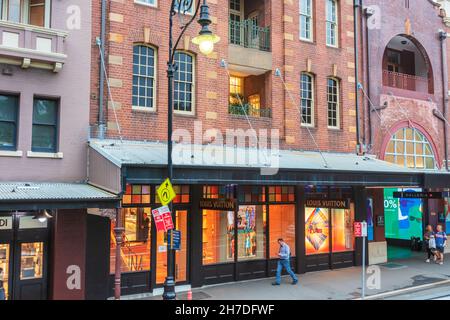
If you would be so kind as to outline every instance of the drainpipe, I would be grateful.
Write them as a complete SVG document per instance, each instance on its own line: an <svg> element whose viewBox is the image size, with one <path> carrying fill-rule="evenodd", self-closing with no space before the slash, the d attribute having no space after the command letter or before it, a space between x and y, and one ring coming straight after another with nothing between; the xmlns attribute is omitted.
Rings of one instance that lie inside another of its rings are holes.
<svg viewBox="0 0 450 320"><path fill-rule="evenodd" d="M105 137L106 126L105 125L105 119L104 96L105 76L104 74L101 61L99 63L99 112L98 120L99 124L98 131L98 139L104 139ZM106 12L107 0L102 0L101 5L101 26L100 43L100 47L101 53L105 58L105 49L106 27Z"/></svg>
<svg viewBox="0 0 450 320"><path fill-rule="evenodd" d="M441 42L441 60L442 74L443 108L443 112L442 114L444 118L443 120L444 130L444 145L445 161L445 165L446 171L449 171L448 156L448 139L447 141L448 133L448 128L447 124L448 114L448 93L449 91L447 79L448 73L446 46L447 33L441 29L439 32L439 38Z"/></svg>
<svg viewBox="0 0 450 320"><path fill-rule="evenodd" d="M359 0L354 0L354 43L355 65L355 96L356 102L355 106L356 114L356 134L357 150L357 154L362 154L361 142L360 137L360 115L359 86L359 56L358 37L359 33L358 32L358 19L359 15L358 13L361 5Z"/></svg>
<svg viewBox="0 0 450 320"><path fill-rule="evenodd" d="M366 54L366 80L366 87L365 85L366 92L370 101L367 98L367 117L369 130L368 131L368 143L371 147L373 143L373 137L372 118L371 113L372 115L372 109L370 103L372 101L371 92L370 69L371 60L370 59L369 42L370 44L369 35L369 31L368 20L373 14L373 12L369 10L364 10L365 17L364 21L365 27L364 25L365 35L365 45L363 51L365 50ZM363 0L361 0L361 4L362 6Z"/></svg>

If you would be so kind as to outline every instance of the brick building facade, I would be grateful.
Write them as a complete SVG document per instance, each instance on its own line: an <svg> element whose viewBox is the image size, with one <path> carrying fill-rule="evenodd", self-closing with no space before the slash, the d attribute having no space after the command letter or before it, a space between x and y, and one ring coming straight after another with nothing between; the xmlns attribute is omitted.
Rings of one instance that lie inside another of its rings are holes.
<svg viewBox="0 0 450 320"><path fill-rule="evenodd" d="M253 128L279 129L283 148L317 150L308 131L300 126L300 72L308 72L314 76L314 123L310 130L322 151L353 152L356 146L355 82L353 16L353 1L340 1L338 8L338 47L327 46L325 36L325 3L319 0L313 10L314 36L312 42L300 40L299 21L299 1L278 2L261 0L259 4L260 24L270 28L270 46L268 54L270 67L246 79L246 87L256 86L265 88L260 102L271 109L271 117L249 117ZM166 69L168 41L168 15L170 3L161 1L154 7L134 1L112 0L108 5L107 38L107 69L118 119L124 139L166 141L167 105L167 84ZM195 121L202 121L204 130L218 127L224 134L225 128L248 130L250 126L245 116L229 114L229 78L227 70L221 67L221 61L226 60L231 74L244 74L236 65L246 66L245 57L229 57L235 54L230 48L228 2L208 1L213 19L212 29L222 38L212 54L205 58L190 41L199 32L196 26L190 27L178 48L193 53L195 57L195 111L189 115L180 115L175 112L174 127L192 130ZM156 84L156 107L151 110L132 108L132 89L133 45L138 43L154 47L157 51ZM329 129L327 125L327 96L326 91L327 77L334 77L339 80L339 129ZM98 121L98 50L93 43L93 52L91 116L91 125L95 127ZM118 137L117 126L109 97L107 116L108 137ZM99 34L101 3L93 3L93 42ZM255 11L244 1L243 16ZM258 54L258 48L241 51L244 55ZM276 74L275 69L280 69L287 88ZM245 75L252 75L252 70Z"/></svg>

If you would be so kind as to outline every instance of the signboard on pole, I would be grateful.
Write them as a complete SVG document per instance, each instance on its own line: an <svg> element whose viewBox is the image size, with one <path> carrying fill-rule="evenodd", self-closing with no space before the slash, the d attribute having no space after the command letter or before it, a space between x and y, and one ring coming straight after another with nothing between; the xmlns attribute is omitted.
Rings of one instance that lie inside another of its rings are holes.
<svg viewBox="0 0 450 320"><path fill-rule="evenodd" d="M177 251L181 250L181 231L173 229L168 231L168 239L169 249L177 250Z"/></svg>
<svg viewBox="0 0 450 320"><path fill-rule="evenodd" d="M365 222L354 222L354 236L357 237L367 237L367 223Z"/></svg>
<svg viewBox="0 0 450 320"><path fill-rule="evenodd" d="M162 205L165 206L171 202L176 196L176 194L174 190L170 180L167 178L157 189L157 193L159 197L159 199Z"/></svg>
<svg viewBox="0 0 450 320"><path fill-rule="evenodd" d="M158 232L162 231L166 232L174 228L174 226L171 213L168 207L164 206L159 208L152 210L152 215L154 219L155 225L156 228Z"/></svg>

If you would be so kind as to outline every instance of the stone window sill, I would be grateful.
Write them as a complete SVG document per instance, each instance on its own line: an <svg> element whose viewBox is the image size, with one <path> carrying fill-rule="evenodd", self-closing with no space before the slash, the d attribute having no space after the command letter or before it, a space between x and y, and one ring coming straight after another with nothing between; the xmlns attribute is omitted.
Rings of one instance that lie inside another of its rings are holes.
<svg viewBox="0 0 450 320"><path fill-rule="evenodd" d="M63 153L61 152L56 153L38 152L28 151L27 153L27 157L30 158L43 158L58 159L62 159L63 157Z"/></svg>
<svg viewBox="0 0 450 320"><path fill-rule="evenodd" d="M21 157L23 156L23 152L21 151L14 151L0 150L0 157Z"/></svg>

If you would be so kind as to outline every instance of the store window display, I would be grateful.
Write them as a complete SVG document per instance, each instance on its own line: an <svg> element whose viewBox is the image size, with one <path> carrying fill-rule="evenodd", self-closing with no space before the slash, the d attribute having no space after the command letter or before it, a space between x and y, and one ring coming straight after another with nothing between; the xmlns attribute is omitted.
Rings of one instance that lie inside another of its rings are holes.
<svg viewBox="0 0 450 320"><path fill-rule="evenodd" d="M330 253L330 248L333 253L345 252L354 250L354 237L353 233L354 213L354 204L352 203L349 209L310 208L305 208L305 234L306 254L309 255ZM331 249L330 246L330 240L331 242Z"/></svg>
<svg viewBox="0 0 450 320"><path fill-rule="evenodd" d="M234 240L234 234L235 224L233 211L225 211L203 210L203 221L202 225L203 231L203 263L204 265L234 262L235 251Z"/></svg>
<svg viewBox="0 0 450 320"><path fill-rule="evenodd" d="M238 260L241 261L259 259L264 259L266 255L266 206L260 205L245 205L240 207L237 215L238 237Z"/></svg>
<svg viewBox="0 0 450 320"><path fill-rule="evenodd" d="M21 243L21 253L20 276L20 280L24 280L37 279L42 278L43 274L43 242L36 242L32 243Z"/></svg>
<svg viewBox="0 0 450 320"><path fill-rule="evenodd" d="M10 249L9 244L0 244L0 300L8 300L8 289L9 269L9 263Z"/></svg>
<svg viewBox="0 0 450 320"><path fill-rule="evenodd" d="M121 250L121 257L122 259L121 270L123 272L146 271L150 270L151 226L151 208L147 207L140 208L122 208L122 213L124 230L123 239L123 244ZM115 221L112 221L111 226L111 246L110 250L111 254L110 272L115 273L115 247L116 247L114 231L115 225Z"/></svg>

